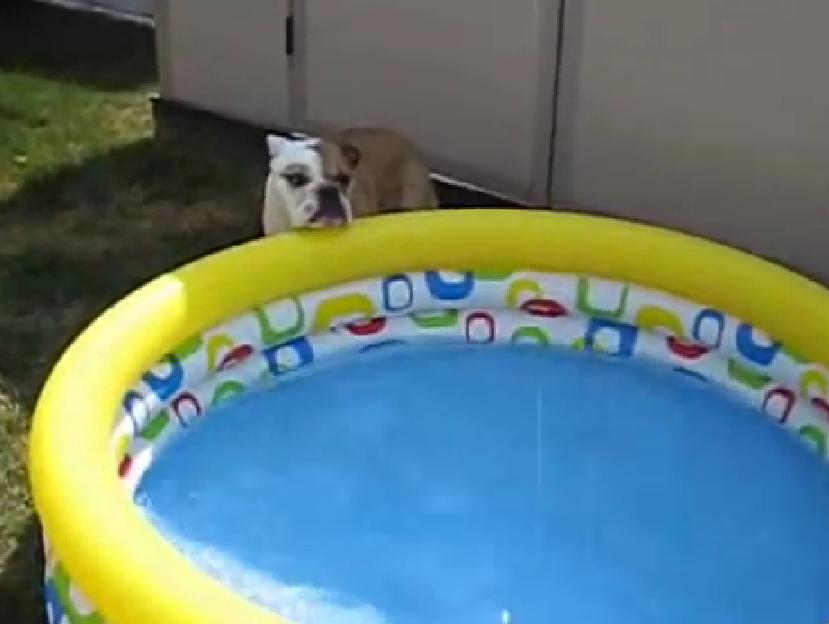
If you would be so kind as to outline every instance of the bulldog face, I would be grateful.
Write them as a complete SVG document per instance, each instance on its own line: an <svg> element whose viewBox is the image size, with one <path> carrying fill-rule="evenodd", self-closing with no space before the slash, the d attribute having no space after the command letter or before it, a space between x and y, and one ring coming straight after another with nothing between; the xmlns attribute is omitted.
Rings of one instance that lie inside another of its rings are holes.
<svg viewBox="0 0 829 624"><path fill-rule="evenodd" d="M354 219L349 194L354 172L360 161L361 153L355 146L338 144L316 139L289 139L268 134L267 141L270 158L270 171L267 182L268 192L279 199L285 210L290 228L310 228L333 227L348 225Z"/></svg>

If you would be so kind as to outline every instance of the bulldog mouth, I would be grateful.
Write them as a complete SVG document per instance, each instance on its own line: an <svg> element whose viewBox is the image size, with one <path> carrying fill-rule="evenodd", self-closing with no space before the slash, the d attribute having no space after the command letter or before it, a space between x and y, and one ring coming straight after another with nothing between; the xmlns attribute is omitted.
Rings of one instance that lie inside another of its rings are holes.
<svg viewBox="0 0 829 624"><path fill-rule="evenodd" d="M316 228L343 227L349 224L348 220L342 217L321 217L319 218L315 218L309 221L309 227Z"/></svg>
<svg viewBox="0 0 829 624"><path fill-rule="evenodd" d="M350 220L344 207L327 205L323 204L309 219L310 226L325 227L337 227L347 225Z"/></svg>

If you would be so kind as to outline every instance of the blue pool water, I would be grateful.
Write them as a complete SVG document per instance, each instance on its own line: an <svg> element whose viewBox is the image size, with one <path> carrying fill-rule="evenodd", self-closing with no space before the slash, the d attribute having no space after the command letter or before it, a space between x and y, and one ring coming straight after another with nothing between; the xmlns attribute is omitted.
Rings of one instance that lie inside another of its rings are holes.
<svg viewBox="0 0 829 624"><path fill-rule="evenodd" d="M330 364L216 412L168 450L148 474L137 496L159 528L199 565L248 596L303 624L549 624L560 622L594 624L772 624L817 624L829 618L829 470L815 456L756 412L693 379L646 365L532 348L466 347L379 352L361 359Z"/></svg>

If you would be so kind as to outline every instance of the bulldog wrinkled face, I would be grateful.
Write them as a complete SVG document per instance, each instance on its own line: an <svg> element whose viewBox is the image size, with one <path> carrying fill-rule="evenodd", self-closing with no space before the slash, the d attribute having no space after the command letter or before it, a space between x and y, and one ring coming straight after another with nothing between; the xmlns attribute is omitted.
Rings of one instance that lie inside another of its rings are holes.
<svg viewBox="0 0 829 624"><path fill-rule="evenodd" d="M360 159L359 150L352 146L335 144L315 139L288 139L268 134L267 141L270 158L270 172L267 183L271 191L277 193L286 209L291 228L314 228L343 226L349 224L354 217L348 193L351 186L353 173Z"/></svg>

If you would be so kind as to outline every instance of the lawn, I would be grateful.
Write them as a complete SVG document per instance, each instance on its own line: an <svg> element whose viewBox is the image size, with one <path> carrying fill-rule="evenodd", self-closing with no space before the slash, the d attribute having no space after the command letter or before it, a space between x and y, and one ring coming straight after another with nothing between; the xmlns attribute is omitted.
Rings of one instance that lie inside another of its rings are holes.
<svg viewBox="0 0 829 624"><path fill-rule="evenodd" d="M212 150L155 138L149 100L156 87L153 33L148 29L25 2L0 2L0 619L1 623L42 624L39 591L40 564L37 531L26 486L25 449L30 415L41 384L62 348L101 310L150 277L210 251L256 235L261 179L257 168Z"/></svg>

